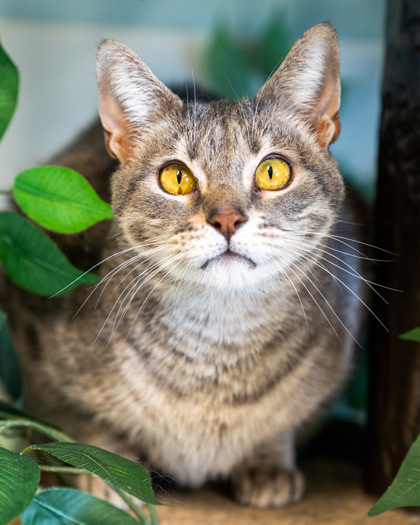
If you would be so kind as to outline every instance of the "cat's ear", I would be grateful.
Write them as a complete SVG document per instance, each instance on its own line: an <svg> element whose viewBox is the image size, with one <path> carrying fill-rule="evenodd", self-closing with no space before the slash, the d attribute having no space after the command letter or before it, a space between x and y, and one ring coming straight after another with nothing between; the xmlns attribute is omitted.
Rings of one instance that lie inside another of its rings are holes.
<svg viewBox="0 0 420 525"><path fill-rule="evenodd" d="M322 147L326 147L338 138L340 131L340 121L338 113L340 102L339 57L339 49L336 31L329 23L324 23L315 26L305 32L301 39L297 41L286 58L274 74L261 89L257 95L256 100L265 101L279 107L285 107L306 122L314 133L317 141Z"/></svg>
<svg viewBox="0 0 420 525"><path fill-rule="evenodd" d="M119 42L111 40L106 40L99 45L97 57L97 74L99 97L99 113L105 132L105 139L107 148L110 155L119 159L122 164L130 159L134 145L141 136L144 127L163 117L167 111L175 106L182 106L181 100L166 87L138 57L134 52Z"/></svg>

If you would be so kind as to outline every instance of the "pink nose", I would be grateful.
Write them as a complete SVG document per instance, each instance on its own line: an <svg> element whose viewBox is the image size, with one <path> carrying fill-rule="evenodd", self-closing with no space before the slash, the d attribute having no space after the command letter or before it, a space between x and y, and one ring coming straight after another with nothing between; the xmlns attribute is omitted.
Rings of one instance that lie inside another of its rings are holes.
<svg viewBox="0 0 420 525"><path fill-rule="evenodd" d="M228 209L223 211L217 211L215 214L211 215L208 221L214 228L228 239L233 235L242 224L248 220L245 216L238 212L231 209Z"/></svg>

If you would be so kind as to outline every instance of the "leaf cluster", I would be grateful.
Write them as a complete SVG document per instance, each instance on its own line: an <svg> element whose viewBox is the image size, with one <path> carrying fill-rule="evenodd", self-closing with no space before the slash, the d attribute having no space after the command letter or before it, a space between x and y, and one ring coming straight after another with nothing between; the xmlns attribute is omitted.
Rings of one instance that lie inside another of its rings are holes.
<svg viewBox="0 0 420 525"><path fill-rule="evenodd" d="M93 284L98 281L95 275L83 272L72 265L47 234L34 223L54 232L65 233L74 233L84 230L99 221L113 217L111 205L101 200L89 183L79 174L68 168L56 166L41 166L23 171L15 179L11 193L17 205L31 220L14 212L4 211L0 212L0 261L6 274L17 284L24 289L34 293L51 296L83 284ZM18 70L0 44L0 138L6 130L16 107L18 92Z"/></svg>
<svg viewBox="0 0 420 525"><path fill-rule="evenodd" d="M17 452L0 447L0 525L6 525L21 514L21 525L29 525L77 523L85 525L95 525L101 523L120 525L141 523L145 525L156 525L158 521L153 505L160 505L154 495L149 477L145 469L139 464L100 448L76 442L56 428L34 419L12 407L0 402L0 435L5 435L13 429L33 429L56 441L43 444L33 444L26 446L22 452ZM121 498L130 509L133 515L127 513L109 503L73 488L50 488L36 494L40 481L41 471L78 475L82 474L98 476L108 484ZM43 452L49 459L45 465L45 456L41 465L33 456L34 452ZM146 503L149 511L148 517L133 497ZM56 459L64 463L58 464Z"/></svg>

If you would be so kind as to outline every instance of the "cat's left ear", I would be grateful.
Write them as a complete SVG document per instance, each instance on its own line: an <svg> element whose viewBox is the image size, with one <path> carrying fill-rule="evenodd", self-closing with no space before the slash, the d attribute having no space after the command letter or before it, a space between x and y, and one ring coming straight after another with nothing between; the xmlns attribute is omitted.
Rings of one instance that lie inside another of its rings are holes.
<svg viewBox="0 0 420 525"><path fill-rule="evenodd" d="M340 102L339 57L339 49L336 31L329 23L323 23L310 28L296 43L279 68L261 89L256 97L257 101L270 103L273 107L273 111L277 107L287 108L288 112L307 123L313 132L317 141L321 146L326 148L338 138L340 131L340 121L338 113Z"/></svg>
<svg viewBox="0 0 420 525"><path fill-rule="evenodd" d="M126 46L117 41L111 40L106 40L99 45L97 56L97 76L99 96L99 113L105 132L105 139L107 148L110 155L119 159L121 163L125 163L131 158L136 141L140 140L144 128L163 118L170 109L183 106L181 100L166 87L138 57L135 53Z"/></svg>

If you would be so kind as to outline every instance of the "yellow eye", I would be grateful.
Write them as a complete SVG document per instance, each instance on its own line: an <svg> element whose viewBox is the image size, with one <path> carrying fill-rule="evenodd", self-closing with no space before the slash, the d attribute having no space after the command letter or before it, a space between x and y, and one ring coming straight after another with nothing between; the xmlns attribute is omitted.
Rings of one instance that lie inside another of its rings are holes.
<svg viewBox="0 0 420 525"><path fill-rule="evenodd" d="M255 182L258 187L265 190L277 190L282 188L289 182L291 175L291 169L288 163L279 157L271 157L273 158L268 158L261 162L256 171L255 176Z"/></svg>
<svg viewBox="0 0 420 525"><path fill-rule="evenodd" d="M160 174L160 182L163 188L168 192L175 195L184 195L190 193L195 187L196 180L189 169L184 164L174 163L163 168Z"/></svg>

